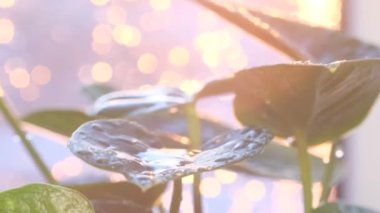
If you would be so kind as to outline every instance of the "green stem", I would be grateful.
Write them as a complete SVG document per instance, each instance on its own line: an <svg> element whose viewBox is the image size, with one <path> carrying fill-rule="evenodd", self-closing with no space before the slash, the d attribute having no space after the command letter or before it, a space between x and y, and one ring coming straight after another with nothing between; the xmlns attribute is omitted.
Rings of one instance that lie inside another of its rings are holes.
<svg viewBox="0 0 380 213"><path fill-rule="evenodd" d="M3 99L4 98L0 97L0 110L4 116L4 117L19 137L22 143L27 150L29 154L40 171L44 176L47 181L52 184L57 184L57 183L51 174L49 170L42 160L39 155L30 142L27 138L25 133L23 131L20 126L20 122L13 115L6 103Z"/></svg>
<svg viewBox="0 0 380 213"><path fill-rule="evenodd" d="M176 179L178 180L174 180L174 186L172 196L170 209L170 213L179 213L181 200L182 200L182 179Z"/></svg>
<svg viewBox="0 0 380 213"><path fill-rule="evenodd" d="M337 143L333 142L332 145L330 152L329 158L329 162L325 167L324 178L322 182L322 193L320 201L321 204L327 203L331 190L331 183L335 166L336 160L335 154L337 147Z"/></svg>
<svg viewBox="0 0 380 213"><path fill-rule="evenodd" d="M311 213L312 207L312 182L311 173L310 160L309 155L307 149L307 142L304 134L305 133L299 132L295 135L296 137L297 144L298 150L299 164L301 175L301 181L303 186L304 206L304 212L307 213Z"/></svg>
<svg viewBox="0 0 380 213"><path fill-rule="evenodd" d="M201 145L201 127L199 119L196 111L195 104L194 102L193 102L186 105L186 115L187 121L188 135L190 139L192 149L200 149ZM193 189L193 194L194 212L197 213L202 213L202 200L199 186L200 188L201 175L199 174L194 174Z"/></svg>

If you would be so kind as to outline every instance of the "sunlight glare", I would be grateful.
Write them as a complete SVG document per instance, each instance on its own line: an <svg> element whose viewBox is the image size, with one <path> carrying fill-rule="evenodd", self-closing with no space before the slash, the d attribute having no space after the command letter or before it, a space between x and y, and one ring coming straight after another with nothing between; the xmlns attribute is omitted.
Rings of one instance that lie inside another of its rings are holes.
<svg viewBox="0 0 380 213"><path fill-rule="evenodd" d="M15 2L15 0L0 0L0 8L10 8L14 6Z"/></svg>
<svg viewBox="0 0 380 213"><path fill-rule="evenodd" d="M107 82L111 80L113 73L113 72L112 68L110 64L105 62L98 62L94 64L91 71L91 75L94 81L101 83Z"/></svg>
<svg viewBox="0 0 380 213"><path fill-rule="evenodd" d="M137 62L137 66L140 72L145 74L149 74L155 72L155 69L156 71L158 65L158 61L155 55L154 55L150 53L143 53L139 58Z"/></svg>
<svg viewBox="0 0 380 213"><path fill-rule="evenodd" d="M301 20L305 20L311 24L325 27L329 28L338 29L339 28L339 24L341 20L341 0L297 0L298 11L298 15Z"/></svg>
<svg viewBox="0 0 380 213"><path fill-rule="evenodd" d="M28 71L23 68L17 68L9 72L9 81L13 87L18 88L18 89L25 88L29 85L30 81L30 76L28 72Z"/></svg>
<svg viewBox="0 0 380 213"><path fill-rule="evenodd" d="M14 25L12 21L8 19L1 19L0 17L0 44L5 44L9 43L13 40L14 34Z"/></svg>
<svg viewBox="0 0 380 213"><path fill-rule="evenodd" d="M200 184L200 190L202 195L207 198L213 198L217 197L220 194L221 190L221 185L217 179L215 178L210 177L207 177L203 178Z"/></svg>

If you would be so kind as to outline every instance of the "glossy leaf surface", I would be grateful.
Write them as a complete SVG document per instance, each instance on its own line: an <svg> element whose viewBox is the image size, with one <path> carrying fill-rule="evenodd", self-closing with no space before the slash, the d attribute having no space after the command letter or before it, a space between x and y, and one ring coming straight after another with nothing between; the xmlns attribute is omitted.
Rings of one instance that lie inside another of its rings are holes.
<svg viewBox="0 0 380 213"><path fill-rule="evenodd" d="M37 213L41 212L58 213L76 212L79 213L90 213L94 212L91 203L81 194L71 189L59 186L39 184L32 184L0 193L0 212L25 213Z"/></svg>
<svg viewBox="0 0 380 213"><path fill-rule="evenodd" d="M235 77L230 79L234 85L232 89L236 96L234 102L234 110L239 121L245 125L254 125L270 129L275 135L285 137L293 136L296 130L304 132L310 145L321 143L338 137L362 122L379 94L380 88L380 60L359 60L338 62L326 65L302 63L290 64L282 64L255 68L238 72ZM214 82L212 87L223 87L223 82ZM209 95L207 85L200 95L205 96Z"/></svg>
<svg viewBox="0 0 380 213"><path fill-rule="evenodd" d="M197 151L189 152L185 149L176 149L162 148L162 137L152 133L135 123L124 120L116 119L114 120L101 120L89 122L81 126L73 135L69 143L70 150L76 155L91 165L104 169L118 172L124 174L129 181L139 186L143 189L149 188L156 184L163 183L178 178L200 172L213 170L245 159L253 156L261 152L264 147L272 138L266 130L249 128L228 132L211 140L220 142L218 147L204 151Z"/></svg>

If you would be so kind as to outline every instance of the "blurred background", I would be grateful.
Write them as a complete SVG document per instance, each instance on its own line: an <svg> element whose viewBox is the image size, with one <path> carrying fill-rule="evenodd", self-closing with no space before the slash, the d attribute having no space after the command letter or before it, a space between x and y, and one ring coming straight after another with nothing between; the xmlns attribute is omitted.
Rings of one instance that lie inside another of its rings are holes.
<svg viewBox="0 0 380 213"><path fill-rule="evenodd" d="M144 89L156 85L175 86L190 94L196 92L208 81L228 76L239 70L255 66L287 62L292 61L219 17L190 1L168 0L71 0L61 1L27 0L0 0L0 82L13 109L20 116L36 110L55 108L87 110L90 104L80 91L86 85L97 83L111 85L118 89ZM301 185L290 181L248 177L224 170L207 173L201 184L206 209L218 212L301 212ZM313 25L341 30L367 41L380 45L380 28L376 29L380 2L373 0L269 0L264 2L259 0L232 1L273 14L278 14ZM379 158L375 132L379 130L380 108L378 103L365 124L352 134L348 144L350 174L344 187L344 199L353 203L379 210L380 206L376 199L380 196L380 172L374 169ZM121 175L100 171L86 165L71 155L65 147L66 138L34 131L29 136L49 166L55 178L61 181L92 182L101 179L120 181L124 179ZM4 120L0 117L0 190L43 180L21 145ZM236 125L230 110L231 97L223 97L208 103L201 103L199 110L231 125ZM184 212L192 212L190 191L185 191L183 206ZM315 184L315 192L320 187ZM170 194L165 194L167 202Z"/></svg>

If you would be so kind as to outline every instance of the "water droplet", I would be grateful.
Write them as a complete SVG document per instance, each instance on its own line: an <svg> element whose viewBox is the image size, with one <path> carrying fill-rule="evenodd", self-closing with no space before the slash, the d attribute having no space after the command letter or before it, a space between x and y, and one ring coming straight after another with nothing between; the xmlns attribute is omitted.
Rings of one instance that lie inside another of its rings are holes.
<svg viewBox="0 0 380 213"><path fill-rule="evenodd" d="M92 153L87 151L77 151L76 154L82 157L87 157L92 155Z"/></svg>
<svg viewBox="0 0 380 213"><path fill-rule="evenodd" d="M107 164L107 159L103 158L98 158L100 159L96 159L95 162L98 164L102 165Z"/></svg>
<svg viewBox="0 0 380 213"><path fill-rule="evenodd" d="M235 149L238 149L244 148L245 144L244 141L243 141L236 143L233 148L233 149L237 150Z"/></svg>
<svg viewBox="0 0 380 213"><path fill-rule="evenodd" d="M235 157L231 156L233 155L226 155L228 156L223 156L219 157L214 161L218 162L227 162Z"/></svg>
<svg viewBox="0 0 380 213"><path fill-rule="evenodd" d="M97 123L93 123L91 126L92 129L96 131L102 132L103 130L102 126L101 125Z"/></svg>
<svg viewBox="0 0 380 213"><path fill-rule="evenodd" d="M249 145L248 143L248 149L252 149L251 150L257 147L258 146L254 143L250 143Z"/></svg>

